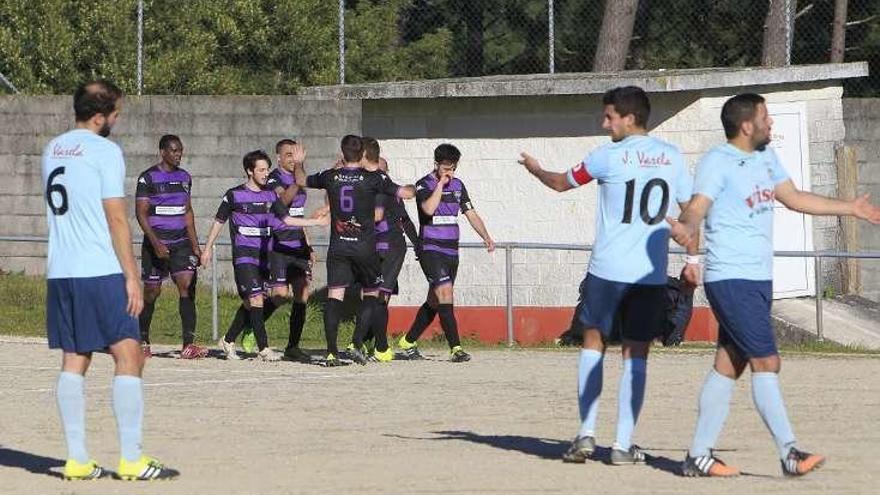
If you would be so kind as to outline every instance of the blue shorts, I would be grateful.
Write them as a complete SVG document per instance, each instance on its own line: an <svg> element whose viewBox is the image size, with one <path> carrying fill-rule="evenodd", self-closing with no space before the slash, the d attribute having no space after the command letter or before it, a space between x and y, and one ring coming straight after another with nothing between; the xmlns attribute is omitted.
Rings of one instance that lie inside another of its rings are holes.
<svg viewBox="0 0 880 495"><path fill-rule="evenodd" d="M772 300L772 281L758 281L735 279L704 283L705 291L714 314L719 323L718 346L732 345L744 359L766 357L778 354L774 330L770 319Z"/></svg>
<svg viewBox="0 0 880 495"><path fill-rule="evenodd" d="M597 328L607 339L611 334L614 320L619 311L622 321L621 338L638 342L650 342L660 334L662 324L666 317L666 285L647 285L610 281L600 278L588 273L580 287L580 299L576 310L580 321L587 328Z"/></svg>
<svg viewBox="0 0 880 495"><path fill-rule="evenodd" d="M48 344L51 349L61 348L66 352L85 353L102 350L122 340L129 338L140 341L138 320L127 313L128 296L125 287L125 280L122 274L113 274L100 277L49 279L46 305Z"/></svg>

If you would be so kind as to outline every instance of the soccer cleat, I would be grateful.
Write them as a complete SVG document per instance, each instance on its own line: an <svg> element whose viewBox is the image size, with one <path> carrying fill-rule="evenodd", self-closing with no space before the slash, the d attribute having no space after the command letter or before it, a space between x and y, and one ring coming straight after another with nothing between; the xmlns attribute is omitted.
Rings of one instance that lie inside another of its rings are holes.
<svg viewBox="0 0 880 495"><path fill-rule="evenodd" d="M419 351L416 343L411 343L406 340L406 336L405 334L400 337L398 341L398 347L400 348L407 360L424 360L425 358Z"/></svg>
<svg viewBox="0 0 880 495"><path fill-rule="evenodd" d="M281 356L269 347L267 347L258 352L257 356L260 361L267 362L276 362L281 360Z"/></svg>
<svg viewBox="0 0 880 495"><path fill-rule="evenodd" d="M156 459L146 456L142 456L137 462L131 462L127 461L123 458L120 459L118 471L117 473L120 479L127 481L136 481L165 480L177 477L180 473L173 469L168 468L163 465Z"/></svg>
<svg viewBox="0 0 880 495"><path fill-rule="evenodd" d="M784 475L792 477L804 475L819 468L824 464L825 458L821 455L800 451L793 447L791 447L786 458L781 460L782 468Z"/></svg>
<svg viewBox="0 0 880 495"><path fill-rule="evenodd" d="M371 356L372 356L373 360L377 362L383 362L381 363L388 362L394 360L394 352L390 347L383 352L377 351L379 350L374 350Z"/></svg>
<svg viewBox="0 0 880 495"><path fill-rule="evenodd" d="M571 463L584 463L587 459L591 457L595 449L595 439L591 436L585 436L583 437L576 437L567 451L563 454L562 459L564 462Z"/></svg>
<svg viewBox="0 0 880 495"><path fill-rule="evenodd" d="M142 342L141 347L142 354L145 359L148 359L152 357L152 354L150 344L143 343Z"/></svg>
<svg viewBox="0 0 880 495"><path fill-rule="evenodd" d="M230 343L226 342L223 336L218 342L218 344L224 353L227 360L241 360L235 349L235 343Z"/></svg>
<svg viewBox="0 0 880 495"><path fill-rule="evenodd" d="M740 473L738 469L728 466L718 458L711 454L707 456L691 457L689 453L682 465L682 475L686 477L729 477L738 476Z"/></svg>
<svg viewBox="0 0 880 495"><path fill-rule="evenodd" d="M241 345L244 352L249 353L253 353L257 352L257 344L255 336L253 332L249 329L244 331L241 337Z"/></svg>
<svg viewBox="0 0 880 495"><path fill-rule="evenodd" d="M365 349L357 349L352 343L346 349L349 359L360 365L367 365L367 359L365 355Z"/></svg>
<svg viewBox="0 0 880 495"><path fill-rule="evenodd" d="M344 365L341 360L338 359L334 354L330 353L326 357L324 361L323 366L328 367L335 367Z"/></svg>
<svg viewBox="0 0 880 495"><path fill-rule="evenodd" d="M462 349L461 346L456 346L451 349L450 354L450 362L466 362L471 360L471 356Z"/></svg>
<svg viewBox="0 0 880 495"><path fill-rule="evenodd" d="M65 464L63 472L63 478L70 481L77 480L91 480L100 478L104 475L104 470L94 460L90 460L86 463L83 464L78 462L74 459L68 459Z"/></svg>
<svg viewBox="0 0 880 495"><path fill-rule="evenodd" d="M182 350L180 355L180 359L200 359L205 357L208 353L208 349L204 347L201 347L191 343L186 345Z"/></svg>
<svg viewBox="0 0 880 495"><path fill-rule="evenodd" d="M293 347L294 348L289 347L284 350L283 359L290 361L305 363L311 363L313 359L310 355L303 351L299 348Z"/></svg>
<svg viewBox="0 0 880 495"><path fill-rule="evenodd" d="M631 445L629 449L625 450L621 449L615 444L612 449L610 456L610 461L612 465L636 465L645 463L645 453L636 445Z"/></svg>

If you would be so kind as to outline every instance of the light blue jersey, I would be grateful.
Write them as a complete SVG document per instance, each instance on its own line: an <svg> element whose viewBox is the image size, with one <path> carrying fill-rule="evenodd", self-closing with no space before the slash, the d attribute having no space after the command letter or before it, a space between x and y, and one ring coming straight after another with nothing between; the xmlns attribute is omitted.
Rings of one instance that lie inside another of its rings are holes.
<svg viewBox="0 0 880 495"><path fill-rule="evenodd" d="M733 279L764 281L772 280L774 203L776 186L789 178L772 149L747 153L729 144L723 144L712 149L702 159L697 170L694 193L705 196L713 201L706 220L705 235L707 251L705 273L705 282Z"/></svg>
<svg viewBox="0 0 880 495"><path fill-rule="evenodd" d="M599 204L595 242L588 272L597 277L611 281L652 285L667 285L667 271L669 226L665 219L672 201L685 202L691 198L692 181L680 152L675 146L650 136L634 135L622 140L604 145L590 153L583 161L568 172L568 181L574 188L585 184L595 178L599 181Z"/></svg>
<svg viewBox="0 0 880 495"><path fill-rule="evenodd" d="M109 229L102 203L103 198L125 198L124 183L125 167L121 149L111 141L85 129L75 129L55 138L45 147L42 158L42 174L48 221L49 237L47 279L95 277L123 273L112 245Z"/></svg>

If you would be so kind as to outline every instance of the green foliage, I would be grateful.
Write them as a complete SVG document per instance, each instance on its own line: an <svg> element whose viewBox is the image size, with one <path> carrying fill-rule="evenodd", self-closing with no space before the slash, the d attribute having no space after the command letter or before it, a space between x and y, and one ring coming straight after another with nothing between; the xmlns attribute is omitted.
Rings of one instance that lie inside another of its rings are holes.
<svg viewBox="0 0 880 495"><path fill-rule="evenodd" d="M150 94L292 94L301 86L335 84L338 79L338 12L335 0L145 0L144 69L145 91ZM547 0L346 0L346 82L405 80L457 76L546 72L548 65ZM113 79L128 93L136 92L136 0L0 0L0 69L24 94L69 94L80 81L98 76ZM760 62L763 23L767 10L767 0L659 0L640 3L627 63L628 69L752 66ZM554 0L556 69L560 72L583 72L591 70L603 13L603 0ZM792 51L793 64L822 63L829 59L834 0L800 2ZM846 61L868 60L872 67L880 65L880 0L849 0ZM871 95L880 91L880 70L877 76L845 82L847 95Z"/></svg>

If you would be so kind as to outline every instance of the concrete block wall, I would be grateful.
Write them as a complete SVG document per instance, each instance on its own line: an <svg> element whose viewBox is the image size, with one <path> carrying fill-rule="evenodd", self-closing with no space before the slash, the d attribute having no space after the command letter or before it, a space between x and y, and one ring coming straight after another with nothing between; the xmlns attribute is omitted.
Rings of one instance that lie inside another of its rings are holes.
<svg viewBox="0 0 880 495"><path fill-rule="evenodd" d="M134 217L134 192L136 177L144 170L158 161L158 141L162 134L170 133L180 135L185 148L182 166L193 175L193 203L199 236L206 236L223 193L243 181L241 158L247 151L259 148L266 150L274 161L274 145L280 138L291 137L306 143L310 171L328 166L335 161L340 136L361 132L361 102L318 100L288 96L256 97L148 96L125 98L121 118L110 137L123 148L127 167L126 188L128 192L134 238L139 241L143 237ZM5 179L0 182L0 236L46 236L45 205L42 196L40 157L42 149L49 140L73 126L72 102L69 96L46 97L0 97L0 171ZM37 244L0 242L0 269L22 271L31 274L42 274L45 269L45 246ZM225 290L234 290L230 262L222 261L218 273ZM229 248L220 248L217 255L222 259L229 256ZM314 230L315 238L326 241L326 232ZM322 203L322 196L312 195L313 204ZM319 283L324 279L325 270L317 269ZM208 281L211 274L209 269L202 276L202 281ZM227 229L220 239L228 239Z"/></svg>
<svg viewBox="0 0 880 495"><path fill-rule="evenodd" d="M546 168L561 172L576 164L592 149L608 141L601 125L601 96L597 95L577 96L472 98L420 100L364 100L364 133L380 139L384 156L389 160L392 176L401 183L412 182L432 170L432 152L437 143L452 142L464 153L457 174L465 183L475 206L496 241L590 244L595 236L596 187L592 185L560 194L543 187L515 162L523 150L539 157ZM655 94L652 98L651 133L680 147L692 172L703 153L725 140L719 117L724 100L735 94L751 90L764 94L771 103L806 102L813 190L823 194L836 195L836 173L833 161L833 146L843 139L844 130L838 85L814 84ZM513 268L513 304L532 306L573 306L576 301L578 284L586 271L588 254L542 251L515 253ZM461 256L462 273L473 274L480 281L504 279L503 252L483 265L472 251ZM407 263L407 277L401 280L401 293L395 304L405 306L421 304L425 283L416 265ZM836 218L814 219L814 249L838 249L839 229ZM498 284L490 291L479 285L478 298L457 297L457 305L504 304L504 285ZM839 266L826 262L822 272L825 286L839 285ZM462 240L475 242L480 240L462 218ZM679 273L683 259L671 256L669 274ZM463 277L456 286L457 293L471 290L471 284ZM408 204L410 214L415 221L415 205ZM701 293L697 303L705 303Z"/></svg>
<svg viewBox="0 0 880 495"><path fill-rule="evenodd" d="M859 98L842 100L843 115L846 128L846 144L855 147L859 168L859 192L871 194L872 202L880 201L880 99L872 98ZM880 300L880 260L865 260L860 263L861 278L863 289L863 296L876 301ZM859 232L862 250L880 251L880 228L861 221Z"/></svg>

